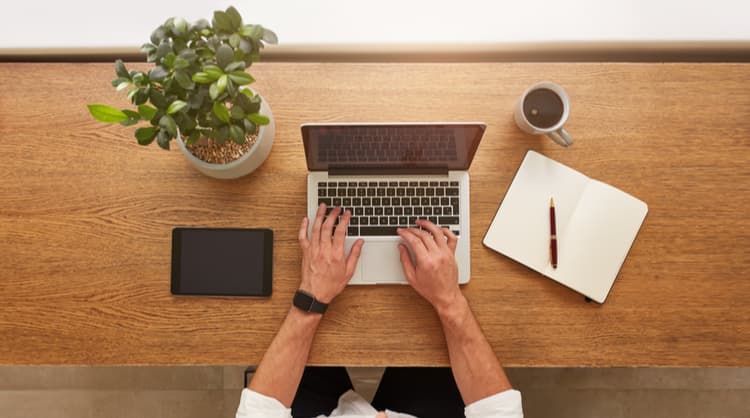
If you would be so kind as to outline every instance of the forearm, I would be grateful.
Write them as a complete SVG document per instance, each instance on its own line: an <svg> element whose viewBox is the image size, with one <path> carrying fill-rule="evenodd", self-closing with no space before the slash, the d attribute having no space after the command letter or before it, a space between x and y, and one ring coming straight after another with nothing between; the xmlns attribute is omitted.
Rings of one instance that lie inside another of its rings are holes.
<svg viewBox="0 0 750 418"><path fill-rule="evenodd" d="M446 308L438 311L446 338L452 370L459 390L466 405L495 394L512 388L492 348L486 339L465 298L462 296Z"/></svg>
<svg viewBox="0 0 750 418"><path fill-rule="evenodd" d="M308 358L314 336L322 316L317 314L306 313L293 307L288 314L280 329L262 359L249 385L249 389L278 400L287 407L290 407L295 395Z"/></svg>

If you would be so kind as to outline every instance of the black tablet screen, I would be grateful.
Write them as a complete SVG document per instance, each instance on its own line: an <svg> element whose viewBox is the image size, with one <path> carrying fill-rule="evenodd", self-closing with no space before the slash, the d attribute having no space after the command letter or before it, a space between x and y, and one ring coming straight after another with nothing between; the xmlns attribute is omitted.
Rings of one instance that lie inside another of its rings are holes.
<svg viewBox="0 0 750 418"><path fill-rule="evenodd" d="M268 296L271 290L271 263L272 239L270 230L256 229L214 229L176 228L173 232L172 290L174 294L211 295Z"/></svg>

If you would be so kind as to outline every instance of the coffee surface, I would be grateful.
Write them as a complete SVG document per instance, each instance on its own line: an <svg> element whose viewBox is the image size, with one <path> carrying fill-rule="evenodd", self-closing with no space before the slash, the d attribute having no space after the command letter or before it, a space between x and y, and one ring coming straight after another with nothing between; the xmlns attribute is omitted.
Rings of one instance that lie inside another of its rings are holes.
<svg viewBox="0 0 750 418"><path fill-rule="evenodd" d="M563 115L564 107L561 98L552 90L545 88L540 88L529 93L524 100L523 107L524 114L529 123L539 128L545 129L553 127L559 122Z"/></svg>

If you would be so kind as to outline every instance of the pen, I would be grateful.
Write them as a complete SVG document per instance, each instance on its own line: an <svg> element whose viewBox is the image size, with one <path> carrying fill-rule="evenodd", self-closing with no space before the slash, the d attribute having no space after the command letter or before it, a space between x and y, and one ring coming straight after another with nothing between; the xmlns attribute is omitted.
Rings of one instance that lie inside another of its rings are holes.
<svg viewBox="0 0 750 418"><path fill-rule="evenodd" d="M554 202L553 198L551 196L550 201L550 243L551 263L553 268L556 269L557 267L557 247L556 224L556 220Z"/></svg>

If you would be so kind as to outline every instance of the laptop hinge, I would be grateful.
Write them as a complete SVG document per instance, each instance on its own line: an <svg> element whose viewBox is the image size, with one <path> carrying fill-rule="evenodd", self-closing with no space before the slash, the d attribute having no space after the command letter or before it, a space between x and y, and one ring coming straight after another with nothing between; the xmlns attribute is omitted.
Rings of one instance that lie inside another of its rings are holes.
<svg viewBox="0 0 750 418"><path fill-rule="evenodd" d="M338 168L329 168L328 173L331 176L371 175L448 175L449 171L447 168L443 167L410 168L384 168L380 167L376 168L350 167L352 168L340 167Z"/></svg>

